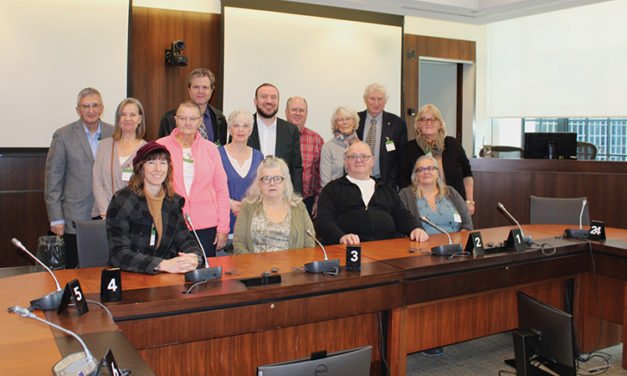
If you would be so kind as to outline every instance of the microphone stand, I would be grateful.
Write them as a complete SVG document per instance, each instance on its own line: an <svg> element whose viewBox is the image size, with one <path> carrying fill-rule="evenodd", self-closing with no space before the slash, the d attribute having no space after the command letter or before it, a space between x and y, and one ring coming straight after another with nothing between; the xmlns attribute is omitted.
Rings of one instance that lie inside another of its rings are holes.
<svg viewBox="0 0 627 376"><path fill-rule="evenodd" d="M577 229L566 229L565 232L565 238L583 239L587 239L589 235L589 230L583 229L582 226L583 213L586 205L587 203L587 199L582 200L582 205L579 218L579 228Z"/></svg>
<svg viewBox="0 0 627 376"><path fill-rule="evenodd" d="M57 290L42 297L31 301L30 304L31 304L30 308L34 310L40 309L43 310L53 310L57 309L61 301L63 294L63 290L62 290L56 277L49 267L42 262L35 256L29 251L26 248L18 239L12 238L11 242L17 247L22 250L27 254L48 271L52 277L55 282Z"/></svg>
<svg viewBox="0 0 627 376"><path fill-rule="evenodd" d="M445 230L428 219L424 216L420 216L420 219L424 222L430 225L440 232L446 234L450 244L433 247L432 246L431 251L432 255L445 256L450 256L459 253L463 252L461 244L453 244L449 233Z"/></svg>
<svg viewBox="0 0 627 376"><path fill-rule="evenodd" d="M508 219L518 227L523 238L522 244L529 244L533 241L531 236L525 236L523 231L522 228L519 223L507 210L502 203L498 202L497 207L505 214Z"/></svg>
<svg viewBox="0 0 627 376"><path fill-rule="evenodd" d="M185 273L185 282L200 282L218 279L221 278L222 272L222 266L214 267L210 267L206 255L204 247L200 241L195 229L192 223L191 218L188 213L183 215L189 224L201 249L203 256L205 266Z"/></svg>
<svg viewBox="0 0 627 376"><path fill-rule="evenodd" d="M333 274L337 275L339 273L340 263L339 259L328 260L328 256L324 247L313 234L310 230L306 230L306 234L313 238L316 243L321 247L324 253L324 261L315 261L304 265L304 271L311 273L326 273Z"/></svg>

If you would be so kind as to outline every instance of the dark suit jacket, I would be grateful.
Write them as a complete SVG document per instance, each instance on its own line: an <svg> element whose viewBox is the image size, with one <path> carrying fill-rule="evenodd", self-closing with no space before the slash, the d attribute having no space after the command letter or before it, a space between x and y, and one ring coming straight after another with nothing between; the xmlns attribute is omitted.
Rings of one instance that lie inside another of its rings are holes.
<svg viewBox="0 0 627 376"><path fill-rule="evenodd" d="M210 105L208 105L210 115L212 122L212 126L215 138L214 143L219 143L219 145L225 145L227 140L227 122L222 112L216 108ZM158 137L161 138L169 135L176 126L175 118L176 113L176 109L173 109L164 114L161 120L158 133Z"/></svg>
<svg viewBox="0 0 627 376"><path fill-rule="evenodd" d="M65 232L74 234L75 230L71 224L73 220L86 220L92 218L94 202L92 183L92 172L94 159L84 127L80 119L55 131L47 156L45 171L45 199L49 222L65 219ZM101 139L111 137L113 133L113 126L101 121Z"/></svg>
<svg viewBox="0 0 627 376"><path fill-rule="evenodd" d="M379 160L380 172L381 174L380 179L392 187L397 188L398 182L399 165L402 154L402 150L407 142L407 129L406 122L398 116L384 111L382 114L382 126L380 147ZM357 134L360 140L365 141L364 132L367 114L365 110L357 114L361 117ZM384 144L388 139L393 141L395 146L395 151L388 152Z"/></svg>
<svg viewBox="0 0 627 376"><path fill-rule="evenodd" d="M288 165L294 190L297 194L302 194L302 158L300 150L300 135L297 126L284 120L277 118L277 131L275 153L274 155L284 160ZM248 140L247 145L256 149L261 150L259 136L256 113L254 116L254 125L252 133Z"/></svg>

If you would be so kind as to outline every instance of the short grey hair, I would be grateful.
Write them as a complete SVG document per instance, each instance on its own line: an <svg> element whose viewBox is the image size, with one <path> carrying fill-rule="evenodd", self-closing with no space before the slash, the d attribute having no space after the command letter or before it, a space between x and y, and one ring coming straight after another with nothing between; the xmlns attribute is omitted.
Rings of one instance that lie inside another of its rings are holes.
<svg viewBox="0 0 627 376"><path fill-rule="evenodd" d="M307 100L303 97L302 97L299 96L289 97L286 103L286 108L289 108L289 105L292 99L297 98L299 98L303 100L305 104L307 111L308 109L308 105Z"/></svg>
<svg viewBox="0 0 627 376"><path fill-rule="evenodd" d="M102 101L102 96L100 92L96 89L91 87L88 87L83 89L78 93L77 98L77 107L79 104L81 99L89 95L98 95L100 98L101 103Z"/></svg>
<svg viewBox="0 0 627 376"><path fill-rule="evenodd" d="M358 113L353 109L349 107L345 106L339 106L333 113L331 120L331 129L333 133L337 128L336 124L337 120L340 116L348 116L354 120L354 133L359 128L360 120Z"/></svg>
<svg viewBox="0 0 627 376"><path fill-rule="evenodd" d="M367 98L369 94L375 91L382 91L387 101L388 98L386 88L382 84L376 83L371 83L371 84L367 86L365 90L364 89L363 98L365 99Z"/></svg>
<svg viewBox="0 0 627 376"><path fill-rule="evenodd" d="M239 120L245 122L252 129L254 123L254 119L252 115L248 110L244 109L235 109L228 117L227 123L229 128Z"/></svg>

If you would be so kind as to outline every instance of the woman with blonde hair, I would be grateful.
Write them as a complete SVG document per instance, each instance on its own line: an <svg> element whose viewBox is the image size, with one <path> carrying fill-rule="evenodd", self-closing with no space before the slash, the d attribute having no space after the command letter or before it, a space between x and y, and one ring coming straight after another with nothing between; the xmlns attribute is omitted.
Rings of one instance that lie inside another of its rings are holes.
<svg viewBox="0 0 627 376"><path fill-rule="evenodd" d="M466 205L460 194L452 187L446 185L441 178L437 161L431 155L425 155L417 159L411 176L412 186L403 188L399 194L401 200L414 216L418 218L423 216L449 232L457 232L461 230L473 230L472 220ZM439 234L438 230L426 223L424 227L427 234Z"/></svg>
<svg viewBox="0 0 627 376"><path fill-rule="evenodd" d="M113 137L104 139L100 141L93 167L93 187L95 212L103 218L113 194L120 189L127 185L133 172L133 166L132 161L138 149L147 142L143 138L146 130L144 110L140 101L134 98L126 98L117 106Z"/></svg>
<svg viewBox="0 0 627 376"><path fill-rule="evenodd" d="M315 231L309 215L301 197L294 193L287 164L281 159L269 156L261 162L257 170L256 179L247 191L246 197L242 202L235 226L233 241L235 254L256 253L316 246L313 238L307 234L309 230L313 236Z"/></svg>
<svg viewBox="0 0 627 376"><path fill-rule="evenodd" d="M474 183L470 163L462 146L455 138L446 135L445 123L438 108L432 104L428 104L421 107L417 116L415 124L416 137L415 142L408 142L403 150L403 155L401 159L399 170L399 187L403 188L411 185L411 176L417 159L424 155L430 155L436 159L440 176L446 184L453 187L466 201L469 213L473 214L475 209L474 194Z"/></svg>

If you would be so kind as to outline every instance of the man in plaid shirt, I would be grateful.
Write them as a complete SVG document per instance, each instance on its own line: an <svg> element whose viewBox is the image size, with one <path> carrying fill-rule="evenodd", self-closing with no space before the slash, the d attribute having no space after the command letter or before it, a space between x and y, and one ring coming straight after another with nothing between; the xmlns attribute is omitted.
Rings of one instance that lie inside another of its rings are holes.
<svg viewBox="0 0 627 376"><path fill-rule="evenodd" d="M302 163L303 171L302 175L303 181L303 200L311 216L315 218L316 212L316 205L319 194L321 190L320 175L320 151L324 142L321 136L317 133L305 127L308 109L306 100L301 97L292 97L288 99L286 107L286 115L287 121L296 125L300 133L300 147L302 158Z"/></svg>

